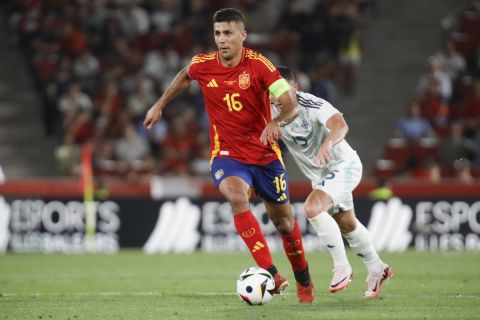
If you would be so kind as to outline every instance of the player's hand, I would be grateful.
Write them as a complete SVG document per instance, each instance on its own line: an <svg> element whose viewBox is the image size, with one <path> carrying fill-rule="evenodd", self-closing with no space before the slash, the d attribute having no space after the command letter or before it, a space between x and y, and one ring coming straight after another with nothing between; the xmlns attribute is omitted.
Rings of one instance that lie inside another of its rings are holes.
<svg viewBox="0 0 480 320"><path fill-rule="evenodd" d="M279 123L273 120L267 124L267 125L263 131L260 138L261 142L265 145L267 145L267 143L273 143L277 141L282 135L281 133L281 129Z"/></svg>
<svg viewBox="0 0 480 320"><path fill-rule="evenodd" d="M325 141L320 148L317 154L316 159L316 163L320 166L324 166L328 165L329 162L333 160L333 155L331 151L332 146L332 142L330 141Z"/></svg>
<svg viewBox="0 0 480 320"><path fill-rule="evenodd" d="M146 129L150 130L157 121L161 118L162 114L162 110L154 105L155 106L151 107L147 113L143 124Z"/></svg>

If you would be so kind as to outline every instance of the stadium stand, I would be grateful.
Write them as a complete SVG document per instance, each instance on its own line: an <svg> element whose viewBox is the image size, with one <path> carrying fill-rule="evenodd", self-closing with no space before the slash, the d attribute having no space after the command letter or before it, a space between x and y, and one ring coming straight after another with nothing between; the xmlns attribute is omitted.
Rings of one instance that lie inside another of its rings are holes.
<svg viewBox="0 0 480 320"><path fill-rule="evenodd" d="M204 133L208 124L198 88L193 86L191 90L174 101L172 107L167 109L164 120L157 125L151 133L145 132L141 125L145 113L180 67L186 64L195 52L212 50L210 27L212 11L226 5L217 1L182 1L160 0L127 1L109 0L75 1L35 0L25 1L10 0L3 2L9 35L25 53L44 104L46 133L56 141L55 156L58 166L57 175L77 176L81 145L88 142L94 145L94 168L97 175L139 177L155 174L184 175L205 175L206 149L209 145ZM248 45L268 55L274 63L288 64L296 70L303 89L330 100L335 98L335 83L341 93L354 93L355 72L361 52L359 46L360 30L358 24L359 11L371 5L371 1L348 0L344 1L293 1L289 2L267 1L233 1L229 4L242 10L255 27L250 32ZM135 145L143 146L126 156L125 149ZM183 143L179 146L171 147L174 139ZM268 20L258 13L271 12ZM271 30L277 31L272 37Z"/></svg>
<svg viewBox="0 0 480 320"><path fill-rule="evenodd" d="M78 176L81 146L88 141L93 144L95 173L102 177L116 176L140 179L155 174L179 176L208 176L208 139L205 133L208 123L197 87L193 86L167 109L164 119L149 133L140 126L145 112L162 91L178 69L188 62L193 53L213 49L210 34L199 30L209 30L211 13L221 5L215 1L200 2L160 0L125 1L113 0L99 0L66 2L52 0L7 1L3 5L9 39L24 51L43 101L45 130L49 140L55 140L54 156L58 165L49 175ZM349 139L366 164L366 175L370 174L369 165L381 156L372 145L385 140L374 130L364 130L366 121L375 122L387 115L399 115L399 111L381 104L392 105L392 100L387 100L389 78L378 84L373 73L386 68L391 59L384 57L393 52L395 45L378 52L375 45L388 42L388 31L404 22L405 33L415 30L418 38L431 38L431 30L417 30L419 15L402 15L408 11L401 1L382 4L369 0L317 1L232 1L228 3L243 10L252 27L249 31L248 45L263 52L275 63L293 65L302 89L337 103L350 121L353 134ZM424 167L419 159L440 161L442 140L450 136L450 122L457 119L464 127L469 153L461 165L441 165L446 177L451 176L456 167L464 167L470 162L471 172L476 173L478 129L477 98L471 94L479 68L475 61L478 50L478 14L475 1L450 2L444 1L431 10L430 19L457 6L458 14L443 19L444 47L431 57L449 67L449 75L455 77L451 98L447 100L434 94L438 84L427 74L422 95L418 97L425 117L431 121L439 140L422 140L402 151L398 149L398 137L386 143L384 158L373 167L373 176L403 177L413 175L413 169ZM408 59L417 58L414 49L410 57L396 56L397 67L405 66ZM358 39L364 34L371 36L365 50ZM379 131L388 132L389 121L385 119L379 126ZM375 19L376 31L368 30L368 19ZM398 86L396 101L401 101L402 91ZM364 65L361 57L367 53L371 55ZM419 10L429 4L420 2L415 4ZM399 39L398 46L410 45ZM124 152L135 145L135 152ZM461 12L461 4L470 4ZM407 160L403 159L406 152L411 153ZM461 57L467 62L462 66ZM49 145L43 142L36 145Z"/></svg>
<svg viewBox="0 0 480 320"><path fill-rule="evenodd" d="M374 173L378 178L412 177L438 182L444 179L456 179L465 183L471 183L479 177L480 159L480 66L479 62L480 44L480 1L472 0L466 7L442 20L442 31L444 48L428 58L429 72L420 77L417 87L417 92L412 103L417 111L416 120L400 127L395 138L390 139L384 148L384 157L374 166ZM420 123L425 124L420 132ZM405 120L399 120L400 124L405 124ZM431 131L427 126L433 127L433 135Z"/></svg>

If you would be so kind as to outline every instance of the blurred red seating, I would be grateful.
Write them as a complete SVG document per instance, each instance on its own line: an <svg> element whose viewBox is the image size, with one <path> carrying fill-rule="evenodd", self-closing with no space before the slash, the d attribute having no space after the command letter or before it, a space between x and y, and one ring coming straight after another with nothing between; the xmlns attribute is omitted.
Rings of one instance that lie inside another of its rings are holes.
<svg viewBox="0 0 480 320"><path fill-rule="evenodd" d="M416 159L420 162L433 160L437 160L439 151L438 142L436 138L423 138L413 145L413 154Z"/></svg>
<svg viewBox="0 0 480 320"><path fill-rule="evenodd" d="M399 169L406 167L408 163L412 156L412 149L409 144L408 141L402 138L391 138L387 143L385 150L385 158L394 162L396 168Z"/></svg>
<svg viewBox="0 0 480 320"><path fill-rule="evenodd" d="M469 35L465 33L453 33L452 35L452 39L455 47L458 52L467 59L470 57L476 47L476 41Z"/></svg>
<svg viewBox="0 0 480 320"><path fill-rule="evenodd" d="M394 162L391 160L383 159L379 159L376 163L374 167L373 174L376 178L381 179L387 179L393 177L397 174L396 166Z"/></svg>
<svg viewBox="0 0 480 320"><path fill-rule="evenodd" d="M480 14L473 12L465 12L460 16L459 23L459 30L464 33L468 34L468 35L474 39L472 40L476 42L480 41Z"/></svg>

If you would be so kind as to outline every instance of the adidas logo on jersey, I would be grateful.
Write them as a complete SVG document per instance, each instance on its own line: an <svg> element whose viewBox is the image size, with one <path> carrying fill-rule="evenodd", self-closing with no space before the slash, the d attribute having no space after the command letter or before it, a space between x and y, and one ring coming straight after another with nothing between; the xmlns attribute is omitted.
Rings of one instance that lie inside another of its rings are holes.
<svg viewBox="0 0 480 320"><path fill-rule="evenodd" d="M212 79L207 85L207 87L218 87L218 85L216 81L214 80L216 79Z"/></svg>

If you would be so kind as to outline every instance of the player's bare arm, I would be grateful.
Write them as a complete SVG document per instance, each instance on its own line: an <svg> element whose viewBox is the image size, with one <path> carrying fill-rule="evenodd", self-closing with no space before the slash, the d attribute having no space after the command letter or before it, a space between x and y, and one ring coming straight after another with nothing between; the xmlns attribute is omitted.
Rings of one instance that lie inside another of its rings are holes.
<svg viewBox="0 0 480 320"><path fill-rule="evenodd" d="M294 120L298 113L298 105L295 94L294 90L289 90L281 94L278 98L278 103L283 107L279 108L280 113L277 116L269 122L263 131L261 136L261 140L264 145L268 143L272 143L278 140L281 136L281 127L289 123Z"/></svg>
<svg viewBox="0 0 480 320"><path fill-rule="evenodd" d="M328 164L329 162L333 160L333 155L331 150L334 145L338 143L344 139L349 129L347 124L344 118L341 113L336 113L329 118L326 124L327 128L331 130L329 134L320 148L317 154L316 158L316 162L321 166Z"/></svg>
<svg viewBox="0 0 480 320"><path fill-rule="evenodd" d="M179 71L160 98L157 101L149 110L144 121L144 127L149 130L150 130L157 121L161 118L163 110L170 101L177 95L186 89L189 85L191 81L188 76L187 72L189 67L185 67Z"/></svg>

